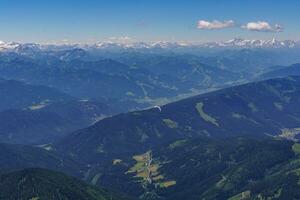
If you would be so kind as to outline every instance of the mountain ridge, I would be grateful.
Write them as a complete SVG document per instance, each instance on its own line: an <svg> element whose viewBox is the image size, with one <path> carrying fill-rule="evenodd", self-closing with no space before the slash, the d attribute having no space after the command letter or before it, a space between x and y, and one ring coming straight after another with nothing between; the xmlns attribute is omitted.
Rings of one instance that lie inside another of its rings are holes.
<svg viewBox="0 0 300 200"><path fill-rule="evenodd" d="M95 187L75 178L66 175L62 173L44 169L38 168L29 168L23 170L12 172L5 174L0 175L0 198L9 200L18 199L39 199L43 200L50 199L64 200L65 199L72 200L76 199L87 200L120 200L126 198L119 197L101 188Z"/></svg>
<svg viewBox="0 0 300 200"><path fill-rule="evenodd" d="M137 111L106 118L87 128L75 132L64 139L57 144L59 151L81 158L85 163L97 163L102 160L111 162L110 158L115 156L130 155L181 139L199 136L227 138L226 137L241 135L256 137L276 137L282 134L285 128L293 130L299 122L299 111L296 106L300 99L300 77L291 77L280 79L274 79L246 84L216 91L200 95L182 100L162 106L161 112L156 108L141 111Z"/></svg>
<svg viewBox="0 0 300 200"><path fill-rule="evenodd" d="M278 40L274 38L269 40L253 39L249 39L235 38L230 40L224 41L196 42L173 42L167 41L145 42L135 42L121 43L109 41L96 42L93 44L78 44L74 43L72 44L68 43L64 44L48 44L28 43L6 42L0 41L0 51L10 51L14 52L33 51L43 51L61 49L74 49L78 48L87 49L147 49L157 49L188 48L292 48L300 46L300 42L295 40Z"/></svg>

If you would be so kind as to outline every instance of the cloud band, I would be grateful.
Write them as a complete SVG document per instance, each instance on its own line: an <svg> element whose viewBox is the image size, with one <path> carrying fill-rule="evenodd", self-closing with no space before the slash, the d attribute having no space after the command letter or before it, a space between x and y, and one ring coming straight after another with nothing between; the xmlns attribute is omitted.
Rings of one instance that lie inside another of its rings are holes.
<svg viewBox="0 0 300 200"><path fill-rule="evenodd" d="M199 20L197 26L198 29L210 29L208 30L217 29L222 29L226 28L233 27L235 26L235 22L232 20L225 21L221 21L215 20L210 22L208 21L203 20Z"/></svg>
<svg viewBox="0 0 300 200"><path fill-rule="evenodd" d="M220 21L216 20L210 21L203 20L199 20L197 24L197 28L200 29L214 30L218 30L227 28L238 27L246 30L260 32L281 32L283 31L283 27L281 25L277 24L275 24L273 25L265 21L249 22L247 24L243 25L238 25L232 20Z"/></svg>
<svg viewBox="0 0 300 200"><path fill-rule="evenodd" d="M272 25L265 21L259 21L257 22L250 22L245 25L242 26L243 29L246 29L250 31L265 32L281 32L283 31L283 27L277 24L273 25Z"/></svg>

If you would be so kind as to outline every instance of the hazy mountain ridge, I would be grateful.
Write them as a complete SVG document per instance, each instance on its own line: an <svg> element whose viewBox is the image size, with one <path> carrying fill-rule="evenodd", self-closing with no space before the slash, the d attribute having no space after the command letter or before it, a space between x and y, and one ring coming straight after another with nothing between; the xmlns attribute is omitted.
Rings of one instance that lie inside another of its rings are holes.
<svg viewBox="0 0 300 200"><path fill-rule="evenodd" d="M76 100L72 101L64 101L59 103L55 103L32 107L21 110L9 109L0 112L0 117L1 121L0 128L0 142L23 144L43 144L52 143L74 131L91 125L96 122L104 118L118 113L119 110L97 101L87 101L83 102Z"/></svg>
<svg viewBox="0 0 300 200"><path fill-rule="evenodd" d="M69 61L61 61L56 58L49 62L44 62L39 59L25 58L18 58L10 60L3 59L0 65L1 78L20 80L33 84L46 85L57 89L72 96L82 99L117 99L120 107L129 107L126 111L153 105L157 101L163 101L170 102L169 98L177 99L184 95L191 95L227 85L229 85L239 81L239 74L230 71L208 66L198 62L192 62L187 59L178 59L179 63L173 62L174 57L154 57L151 63L156 64L162 67L161 71L151 69L151 65L144 66L142 63L137 66L123 64L119 62L109 59L94 61L85 61L76 59ZM168 70L174 68L174 73L168 73ZM183 70L184 66L188 69Z"/></svg>
<svg viewBox="0 0 300 200"><path fill-rule="evenodd" d="M270 40L266 40L234 38L230 40L224 41L200 42L196 43L182 42L170 42L166 41L148 42L136 42L122 43L106 41L102 42L98 42L94 44L43 44L25 43L25 44L13 42L0 42L0 50L5 51L12 51L19 52L31 50L32 51L36 51L55 50L60 49L81 48L88 49L92 48L99 49L150 49L161 48L163 49L174 48L224 48L228 47L235 48L290 48L299 47L299 41L289 40L284 40L280 41L273 38Z"/></svg>
<svg viewBox="0 0 300 200"><path fill-rule="evenodd" d="M65 142L70 143L69 147L77 152L81 151L86 152L85 147L92 151L96 150L98 145L102 145L104 152L106 147L113 152L124 147L121 153L130 152L140 148L152 148L154 144L158 144L182 137L186 137L200 135L204 135L218 137L226 137L232 135L249 135L262 137L267 134L273 135L277 135L281 133L281 129L296 126L299 122L299 113L296 106L299 101L300 95L300 81L299 77L289 77L291 78L273 79L265 81L251 83L220 90L189 98L163 106L161 112L155 108L147 110L122 114L102 120L89 128L80 131L66 138ZM131 142L136 146L126 147ZM87 158L93 154L89 154L84 158ZM118 123L118 127L113 125ZM89 141L93 143L93 145L89 144ZM110 144L111 143L115 144L115 147ZM67 147L66 143L62 147ZM77 141L80 146L76 145Z"/></svg>
<svg viewBox="0 0 300 200"><path fill-rule="evenodd" d="M258 77L261 79L264 79L277 78L289 76L299 76L300 74L300 64L298 63L299 64L294 64L290 66L278 66L276 67L277 69L272 70L268 72L264 73Z"/></svg>
<svg viewBox="0 0 300 200"><path fill-rule="evenodd" d="M11 80L6 80L0 79L0 86L1 99L0 106L0 116L1 120L0 127L0 141L3 142L25 144L37 144L50 143L60 138L73 131L90 125L105 117L113 115L126 110L127 108L116 107L112 106L113 102L104 102L98 101L80 100L66 94L56 89L45 86L32 85L17 81Z"/></svg>
<svg viewBox="0 0 300 200"><path fill-rule="evenodd" d="M70 101L76 99L55 89L45 86L35 86L24 83L19 81L11 80L6 80L0 79L0 91L1 95L0 110L11 109L22 109L27 107L34 106L51 103L63 101Z"/></svg>

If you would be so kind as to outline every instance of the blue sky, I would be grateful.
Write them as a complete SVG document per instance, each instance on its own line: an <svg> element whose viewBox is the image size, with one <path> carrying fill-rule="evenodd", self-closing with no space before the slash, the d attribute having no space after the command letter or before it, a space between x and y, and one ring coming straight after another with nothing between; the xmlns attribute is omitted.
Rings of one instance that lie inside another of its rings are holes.
<svg viewBox="0 0 300 200"><path fill-rule="evenodd" d="M42 43L67 41L87 43L106 40L127 41L156 41L160 40L175 41L202 41L225 40L237 37L253 39L268 39L274 36L279 39L300 39L300 27L299 23L300 15L300 1L296 0L72 0L0 0L0 40L7 41L30 42L38 42ZM259 22L265 22L270 25L269 29L251 29L250 21L255 26ZM201 20L207 22L210 26L198 28L197 23ZM282 27L281 31L272 31L276 24ZM216 28L214 20L218 20L221 25ZM229 26L225 24L230 20L234 21Z"/></svg>

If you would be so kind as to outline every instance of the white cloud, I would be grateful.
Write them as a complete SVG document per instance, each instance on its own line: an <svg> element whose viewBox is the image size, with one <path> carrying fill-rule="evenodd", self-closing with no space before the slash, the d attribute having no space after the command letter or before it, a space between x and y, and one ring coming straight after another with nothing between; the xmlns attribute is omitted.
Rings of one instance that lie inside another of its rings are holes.
<svg viewBox="0 0 300 200"><path fill-rule="evenodd" d="M250 22L245 25L242 26L242 28L252 31L265 32L281 32L283 31L283 27L277 24L273 25L272 25L267 22L263 21L259 21L257 22Z"/></svg>
<svg viewBox="0 0 300 200"><path fill-rule="evenodd" d="M235 22L233 20L221 21L215 20L210 22L208 21L203 20L199 20L197 26L198 29L210 29L208 30L217 29L222 29L226 28L233 27L235 26Z"/></svg>
<svg viewBox="0 0 300 200"><path fill-rule="evenodd" d="M108 40L114 42L126 43L129 42L133 41L133 39L131 37L127 36L123 36L119 37L109 37Z"/></svg>

